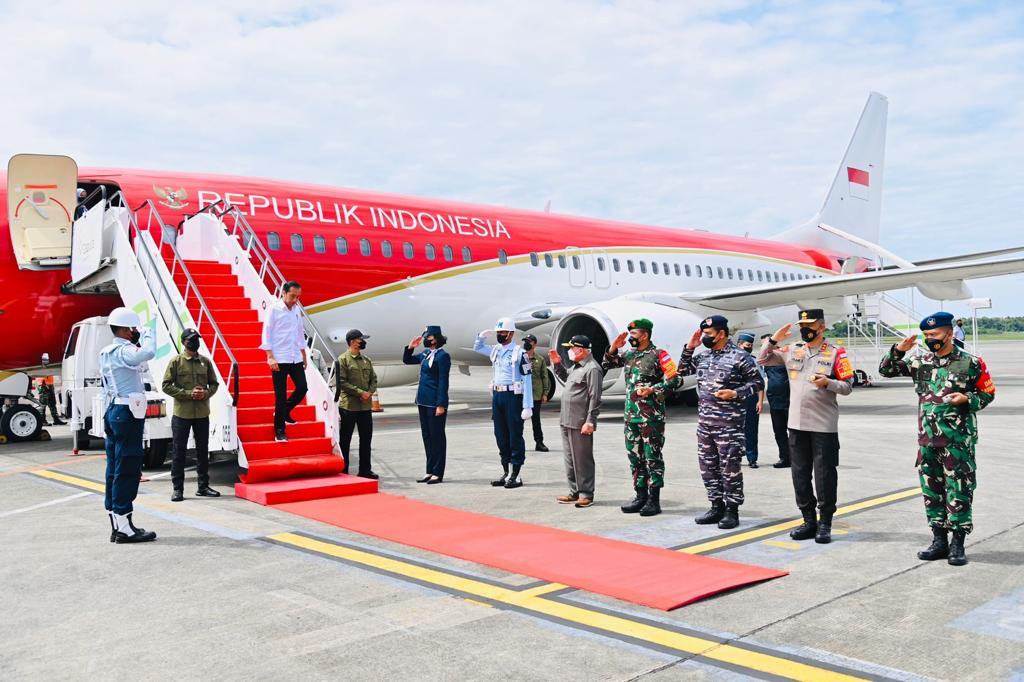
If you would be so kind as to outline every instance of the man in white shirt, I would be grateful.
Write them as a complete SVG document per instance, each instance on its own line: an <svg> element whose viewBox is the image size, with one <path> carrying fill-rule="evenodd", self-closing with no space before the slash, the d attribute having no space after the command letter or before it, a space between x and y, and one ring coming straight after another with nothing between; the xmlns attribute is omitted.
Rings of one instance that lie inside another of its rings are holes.
<svg viewBox="0 0 1024 682"><path fill-rule="evenodd" d="M961 349L965 348L965 339L966 335L963 326L963 319L957 319L956 324L953 329L954 339L954 345Z"/></svg>
<svg viewBox="0 0 1024 682"><path fill-rule="evenodd" d="M282 298L270 309L264 321L261 349L267 352L267 361L271 370L275 396L275 413L274 418L275 440L279 442L287 441L284 424L294 422L290 415L292 409L304 400L307 390L305 371L307 358L303 323L298 303L301 295L301 287L296 281L288 281L283 286ZM295 387L291 395L287 396L287 381L290 376Z"/></svg>

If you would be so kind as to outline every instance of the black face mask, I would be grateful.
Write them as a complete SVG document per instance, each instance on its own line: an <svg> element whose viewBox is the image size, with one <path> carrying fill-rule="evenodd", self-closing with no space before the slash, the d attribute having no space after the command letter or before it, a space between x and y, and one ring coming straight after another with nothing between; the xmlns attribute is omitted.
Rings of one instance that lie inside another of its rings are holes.
<svg viewBox="0 0 1024 682"><path fill-rule="evenodd" d="M364 339L360 339L358 343L358 348L361 350L365 349L367 345L367 343Z"/></svg>
<svg viewBox="0 0 1024 682"><path fill-rule="evenodd" d="M428 348L432 348L436 345L436 340L432 337L428 337L423 340L423 345Z"/></svg>
<svg viewBox="0 0 1024 682"><path fill-rule="evenodd" d="M936 353L940 351L945 345L945 339L926 339L925 342L926 345L931 352Z"/></svg>
<svg viewBox="0 0 1024 682"><path fill-rule="evenodd" d="M638 347L640 342L638 338L631 336L629 337L628 338L628 342L633 348L637 348Z"/></svg>
<svg viewBox="0 0 1024 682"><path fill-rule="evenodd" d="M505 344L509 342L512 338L512 334L507 332L500 332L496 334L497 341L501 344Z"/></svg>
<svg viewBox="0 0 1024 682"><path fill-rule="evenodd" d="M534 347L534 343L530 340L525 340L522 345L523 345L524 350L528 351L532 349Z"/></svg>
<svg viewBox="0 0 1024 682"><path fill-rule="evenodd" d="M138 345L141 337L140 331L136 329L131 329L131 335L130 340L132 344Z"/></svg>
<svg viewBox="0 0 1024 682"><path fill-rule="evenodd" d="M808 327L801 327L800 331L800 335L802 339L806 342L810 342L814 340L818 335L818 331L812 328Z"/></svg>
<svg viewBox="0 0 1024 682"><path fill-rule="evenodd" d="M748 353L752 353L752 346L749 346L743 345L741 346L740 346L744 351Z"/></svg>
<svg viewBox="0 0 1024 682"><path fill-rule="evenodd" d="M198 352L200 345L200 337L189 337L184 343L184 347L188 350L192 352Z"/></svg>
<svg viewBox="0 0 1024 682"><path fill-rule="evenodd" d="M716 337L706 335L702 335L701 339L701 343L707 348L712 348L716 345L717 341Z"/></svg>

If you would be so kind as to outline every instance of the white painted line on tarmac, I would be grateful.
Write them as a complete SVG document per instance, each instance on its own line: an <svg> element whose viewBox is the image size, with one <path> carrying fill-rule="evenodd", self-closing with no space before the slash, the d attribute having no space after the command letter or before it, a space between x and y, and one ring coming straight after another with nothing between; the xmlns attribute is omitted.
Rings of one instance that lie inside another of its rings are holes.
<svg viewBox="0 0 1024 682"><path fill-rule="evenodd" d="M0 514L0 518L6 517L47 507L66 502L83 497L98 494L91 492L80 492L68 496L18 509L6 511Z"/></svg>

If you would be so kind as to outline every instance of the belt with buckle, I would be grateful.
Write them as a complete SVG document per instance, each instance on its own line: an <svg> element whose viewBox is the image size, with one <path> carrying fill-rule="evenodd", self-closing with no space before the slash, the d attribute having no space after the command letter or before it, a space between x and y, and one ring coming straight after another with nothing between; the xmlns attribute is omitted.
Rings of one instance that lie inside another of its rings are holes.
<svg viewBox="0 0 1024 682"><path fill-rule="evenodd" d="M493 385L493 392L506 392L513 391L514 387L511 385Z"/></svg>

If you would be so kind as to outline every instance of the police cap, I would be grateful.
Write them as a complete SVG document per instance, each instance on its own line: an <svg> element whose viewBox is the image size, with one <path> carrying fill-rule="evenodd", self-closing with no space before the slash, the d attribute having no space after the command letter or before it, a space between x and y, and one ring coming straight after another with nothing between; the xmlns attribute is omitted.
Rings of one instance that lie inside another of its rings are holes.
<svg viewBox="0 0 1024 682"><path fill-rule="evenodd" d="M820 320L824 320L824 314L823 309L815 308L803 309L799 311L798 318L798 323L802 324L805 323L812 323Z"/></svg>

